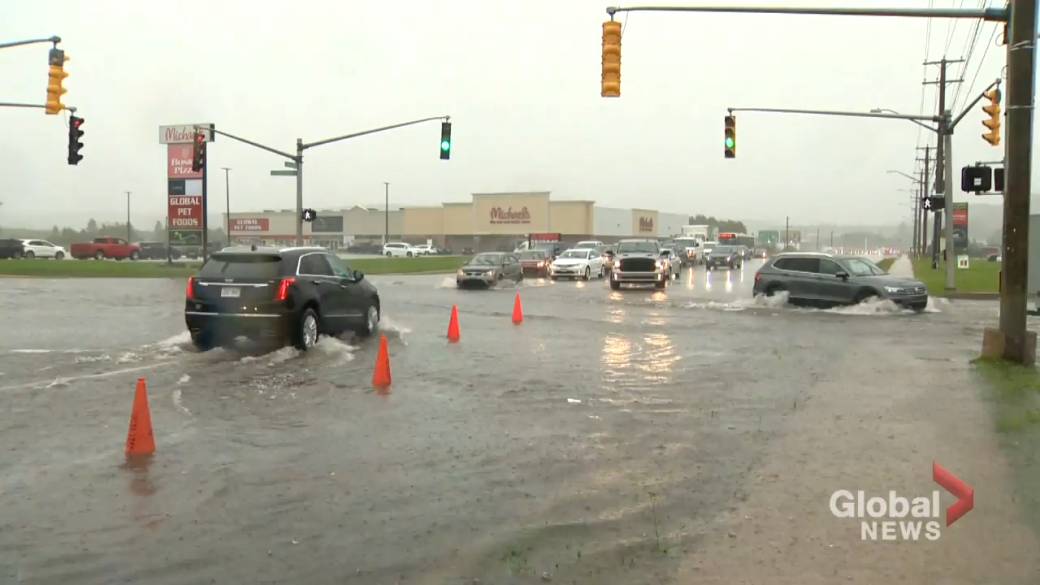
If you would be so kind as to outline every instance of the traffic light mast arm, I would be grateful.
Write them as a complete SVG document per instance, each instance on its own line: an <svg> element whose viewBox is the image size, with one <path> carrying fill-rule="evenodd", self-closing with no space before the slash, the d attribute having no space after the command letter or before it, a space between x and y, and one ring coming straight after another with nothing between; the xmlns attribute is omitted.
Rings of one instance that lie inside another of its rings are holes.
<svg viewBox="0 0 1040 585"><path fill-rule="evenodd" d="M654 12L702 12L725 13L756 13L806 15L859 16L877 16L900 17L981 19L991 21L1008 22L1010 12L1005 8L992 7L983 9L863 8L766 7L760 6L634 6L632 7L609 7L605 10L612 17L619 12L649 11Z"/></svg>
<svg viewBox="0 0 1040 585"><path fill-rule="evenodd" d="M771 108L726 108L730 113L743 111L750 112L785 113L815 115L826 115L835 116L880 118L908 120L918 124L934 132L938 132L937 129L921 122L923 120L937 122L941 121L939 116L919 115L911 115L876 112L854 112L846 111L814 110Z"/></svg>
<svg viewBox="0 0 1040 585"><path fill-rule="evenodd" d="M56 44L61 42L61 38L57 36L51 36L53 37L39 39L35 39L5 43L0 43L0 49L39 43L49 43Z"/></svg>
<svg viewBox="0 0 1040 585"><path fill-rule="evenodd" d="M998 79L982 90L972 102L966 105L965 109L957 117L953 119L949 126L951 132L960 120L980 101L985 97L985 94L994 88L999 88L1002 79Z"/></svg>
<svg viewBox="0 0 1040 585"><path fill-rule="evenodd" d="M429 121L437 120L450 121L450 116L442 115L415 120L392 125L363 131L338 137L331 138L310 143L303 144L301 149L306 149L330 143L370 134L376 133L407 126Z"/></svg>
<svg viewBox="0 0 1040 585"><path fill-rule="evenodd" d="M253 146L272 153L280 155L294 161L298 158L295 155L289 154L268 146L224 132L208 126L196 126L195 130L208 130L213 133L219 135Z"/></svg>

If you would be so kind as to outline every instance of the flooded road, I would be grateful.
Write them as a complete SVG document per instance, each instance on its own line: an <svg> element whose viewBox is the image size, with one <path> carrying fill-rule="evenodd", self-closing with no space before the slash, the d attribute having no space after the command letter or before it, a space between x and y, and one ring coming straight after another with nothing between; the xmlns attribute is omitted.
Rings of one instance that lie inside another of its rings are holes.
<svg viewBox="0 0 1040 585"><path fill-rule="evenodd" d="M984 326L996 323L996 303L937 301L923 315L900 311L885 303L828 310L792 308L750 296L756 261L739 272L688 270L666 291L609 289L606 283L532 280L494 290L456 290L451 275L372 277L385 307L381 330L389 339L394 382L388 395L371 391L378 339L325 338L308 354L289 348L266 352L247 347L196 353L182 324L184 283L176 280L0 280L0 305L8 332L0 340L0 510L0 583L536 583L685 583L703 551L735 538L725 519L756 500L751 486L762 467L776 463L771 445L803 432L801 414L828 384L849 387L880 403L913 388L968 382ZM145 463L128 466L122 453L136 380L146 378L158 451ZM452 304L460 306L461 343L449 344L444 336ZM526 319L517 327L510 322L515 291L520 290ZM802 462L806 474L848 461Z"/></svg>

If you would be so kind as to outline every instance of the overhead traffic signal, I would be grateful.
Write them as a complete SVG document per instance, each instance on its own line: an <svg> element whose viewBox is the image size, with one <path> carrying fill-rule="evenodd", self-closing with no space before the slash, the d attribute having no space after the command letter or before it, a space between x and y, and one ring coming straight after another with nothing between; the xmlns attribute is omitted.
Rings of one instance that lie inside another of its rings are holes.
<svg viewBox="0 0 1040 585"><path fill-rule="evenodd" d="M193 142L192 170L195 172L203 171L206 163L206 135L200 131L196 131L194 135Z"/></svg>
<svg viewBox="0 0 1040 585"><path fill-rule="evenodd" d="M736 125L735 116L731 115L727 115L724 122L725 124L724 145L725 149L725 158L735 158L736 138Z"/></svg>
<svg viewBox="0 0 1040 585"><path fill-rule="evenodd" d="M445 160L450 159L451 149L452 144L451 137L451 122L443 122L441 126L441 137L439 147L440 155L440 159Z"/></svg>
<svg viewBox="0 0 1040 585"><path fill-rule="evenodd" d="M81 139L85 132L80 129L85 119L72 115L69 119L68 148L68 156L67 161L69 165L77 165L79 161L84 158L79 152L83 147Z"/></svg>
<svg viewBox="0 0 1040 585"><path fill-rule="evenodd" d="M621 40L622 27L621 23L612 20L603 23L601 97L620 97Z"/></svg>
<svg viewBox="0 0 1040 585"><path fill-rule="evenodd" d="M990 91L983 94L991 102L982 108L985 113L989 115L989 119L983 119L982 124L990 130L980 135L991 145L996 146L1000 144L1001 109L1000 105L1001 95L999 88L995 88Z"/></svg>
<svg viewBox="0 0 1040 585"><path fill-rule="evenodd" d="M45 105L45 113L49 115L55 115L66 107L61 102L61 98L67 91L63 86L63 81L69 75L64 72L64 64L67 59L64 55L64 51L55 48L50 50L48 59L49 63L49 71L47 91L47 97Z"/></svg>

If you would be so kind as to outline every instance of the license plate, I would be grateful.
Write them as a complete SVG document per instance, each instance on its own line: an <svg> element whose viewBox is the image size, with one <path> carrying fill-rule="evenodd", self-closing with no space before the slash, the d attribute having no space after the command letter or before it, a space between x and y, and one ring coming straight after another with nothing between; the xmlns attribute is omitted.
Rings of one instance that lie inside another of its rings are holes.
<svg viewBox="0 0 1040 585"><path fill-rule="evenodd" d="M238 287L223 287L221 290L221 297L226 298L239 298L241 289Z"/></svg>

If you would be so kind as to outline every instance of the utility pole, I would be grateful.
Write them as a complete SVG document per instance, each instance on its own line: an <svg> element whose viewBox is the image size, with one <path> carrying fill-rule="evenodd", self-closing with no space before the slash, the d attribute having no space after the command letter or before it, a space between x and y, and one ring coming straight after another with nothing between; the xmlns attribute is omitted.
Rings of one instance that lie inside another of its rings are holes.
<svg viewBox="0 0 1040 585"><path fill-rule="evenodd" d="M952 162L952 116L946 105L946 86L951 83L961 83L962 79L948 81L946 72L948 64L964 62L961 60L949 60L944 57L938 61L925 61L925 65L940 65L939 78L937 82L924 81L924 85L938 83L939 103L938 150L936 162L936 192L943 192L945 202L943 213L945 223L944 229L945 252L943 258L945 265L945 290L955 290L955 272L952 223L953 191L952 179L953 175ZM939 255L937 249L933 256L933 266L938 269ZM936 233L935 242L938 249L939 237Z"/></svg>
<svg viewBox="0 0 1040 585"><path fill-rule="evenodd" d="M1031 168L1031 143L1033 132L1034 75L1037 16L1037 0L1010 0L1011 15L1007 48L1007 95L1006 106L1007 120L1006 151L1007 155L1003 215L1003 263L1001 275L999 333L1002 343L998 344L1003 358L1026 365L1035 363L1035 335L1026 331L1026 291L1027 287ZM985 332L983 355L993 355L995 347L988 352L986 340L995 334L989 330Z"/></svg>
<svg viewBox="0 0 1040 585"><path fill-rule="evenodd" d="M389 211L389 182L384 182L385 190L385 198L384 231L383 245L389 242L389 229L388 225Z"/></svg>
<svg viewBox="0 0 1040 585"><path fill-rule="evenodd" d="M925 157L916 159L925 163L922 172L922 188L924 197L930 196L931 191L929 186L930 176L930 144L922 148L925 152ZM921 214L922 229L921 238L921 250L922 256L927 254L929 238L928 237L928 210L922 207ZM933 269L937 268L935 247L933 243L933 258L932 265ZM933 231L937 233L939 224L939 217L936 213L935 220L935 228Z"/></svg>
<svg viewBox="0 0 1040 585"><path fill-rule="evenodd" d="M295 221L296 227L296 246L303 246L303 222L302 218L303 204L303 154L304 146L301 138L298 138L296 144L296 155L293 160L296 164L296 217Z"/></svg>
<svg viewBox="0 0 1040 585"><path fill-rule="evenodd" d="M830 233L830 246L833 250L834 244L834 234L833 229Z"/></svg>
<svg viewBox="0 0 1040 585"><path fill-rule="evenodd" d="M232 246L231 238L230 221L230 210L229 187L229 171L232 169L227 167L221 167L225 171L226 185L226 231L227 245Z"/></svg>
<svg viewBox="0 0 1040 585"><path fill-rule="evenodd" d="M784 245L783 250L786 251L789 246L790 242L789 235L789 216L785 216L785 230Z"/></svg>
<svg viewBox="0 0 1040 585"><path fill-rule="evenodd" d="M127 243L130 243L132 240L131 230L130 211L130 199L131 191L126 191L127 201Z"/></svg>

